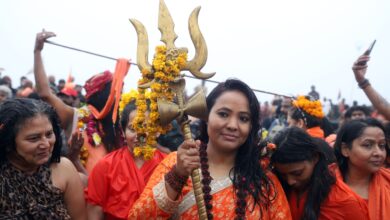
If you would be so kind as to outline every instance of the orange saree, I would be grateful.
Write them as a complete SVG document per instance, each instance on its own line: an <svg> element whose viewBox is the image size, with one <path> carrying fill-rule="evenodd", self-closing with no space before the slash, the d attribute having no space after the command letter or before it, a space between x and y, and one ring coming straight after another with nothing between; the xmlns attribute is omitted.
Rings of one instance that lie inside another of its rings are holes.
<svg viewBox="0 0 390 220"><path fill-rule="evenodd" d="M374 220L386 220L390 219L390 170L385 168L381 168L375 173L374 173L371 179L369 187L369 194L368 201L362 198L356 193L354 192L348 187L353 193L356 197L360 199L361 203L364 204L363 210L369 218L367 219ZM343 178L340 171L337 168L336 173L336 178L343 181Z"/></svg>
<svg viewBox="0 0 390 220"><path fill-rule="evenodd" d="M364 202L355 195L352 191L343 181L336 177L336 183L332 186L327 198L322 202L318 219L321 220L368 220ZM307 192L303 193L303 194L299 199L296 192L292 191L289 195L289 201L292 217L293 215L293 220L301 220L304 213L305 204L307 197ZM335 165L330 165L330 170L334 169Z"/></svg>
<svg viewBox="0 0 390 220"><path fill-rule="evenodd" d="M102 207L105 214L105 219L109 220L116 219L127 219L128 213L131 207L139 197L143 190L153 171L160 162L164 159L165 155L156 149L153 159L145 161L142 167L138 168L134 160L127 147L123 147L110 153L99 161L89 175L88 186L85 191L85 196L88 203Z"/></svg>
<svg viewBox="0 0 390 220"><path fill-rule="evenodd" d="M190 177L180 197L176 202L169 199L166 194L164 176L176 163L176 151L167 156L163 162L156 168L143 192L140 197L129 212L129 219L198 219L198 214L194 196L192 189L192 183ZM275 186L270 195L276 195L268 208L256 206L253 210L250 208L246 208L246 219L279 220L287 220L291 219L289 207L283 190L277 178L272 174L268 172L268 176ZM212 212L215 220L234 219L236 204L235 198L236 198L230 178L225 179L216 181L213 180L210 185L212 190L211 193L213 197L211 203L213 207ZM248 199L248 205L252 208L253 202Z"/></svg>
<svg viewBox="0 0 390 220"><path fill-rule="evenodd" d="M386 168L382 168L374 174L371 181L369 188L368 208L369 216L371 220L390 220L390 170Z"/></svg>

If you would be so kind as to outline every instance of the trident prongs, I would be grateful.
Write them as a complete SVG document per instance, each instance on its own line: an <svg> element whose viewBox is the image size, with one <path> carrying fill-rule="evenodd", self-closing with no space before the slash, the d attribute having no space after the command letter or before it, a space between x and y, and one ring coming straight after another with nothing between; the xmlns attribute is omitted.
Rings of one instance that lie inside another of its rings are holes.
<svg viewBox="0 0 390 220"><path fill-rule="evenodd" d="M150 72L152 72L152 66L149 64L148 59L149 46L148 43L148 36L145 28L143 24L137 20L135 19L130 19L131 24L132 23L136 30L138 38L137 57L137 64L140 71L146 70Z"/></svg>
<svg viewBox="0 0 390 220"><path fill-rule="evenodd" d="M177 38L178 37L174 31L174 25L175 27L173 20L165 3L163 0L160 0L159 11L158 29L160 30L161 34L161 38L160 40L166 44L167 50L175 48L174 42Z"/></svg>
<svg viewBox="0 0 390 220"><path fill-rule="evenodd" d="M201 70L206 63L207 59L207 46L204 38L199 28L198 22L198 18L200 7L196 7L192 12L188 22L190 35L195 48L195 55L192 60L188 61L182 70L187 70L196 77L202 79L207 79L213 76L216 73L202 73ZM166 44L167 50L167 55L174 50L183 51L187 51L187 48L177 48L174 44L177 37L178 37L174 31L174 24L168 9L163 0L160 0L159 11L159 16L158 27L161 33L161 41ZM146 71L152 74L155 73L148 61L148 36L145 28L142 23L134 19L130 19L130 21L136 29L138 38L137 58L138 68L142 71ZM146 88L150 86L150 84L140 85L140 87ZM171 57L168 59L174 59L177 57Z"/></svg>
<svg viewBox="0 0 390 220"><path fill-rule="evenodd" d="M183 69L184 70L188 70L196 77L202 79L206 79L210 78L216 74L214 73L216 72L207 74L200 72L201 68L206 64L208 51L207 50L207 45L205 40L199 28L198 21L198 17L200 9L200 7L196 7L193 11L190 16L188 23L189 23L189 30L192 41L195 47L196 51L194 58L190 61L188 61L186 65Z"/></svg>

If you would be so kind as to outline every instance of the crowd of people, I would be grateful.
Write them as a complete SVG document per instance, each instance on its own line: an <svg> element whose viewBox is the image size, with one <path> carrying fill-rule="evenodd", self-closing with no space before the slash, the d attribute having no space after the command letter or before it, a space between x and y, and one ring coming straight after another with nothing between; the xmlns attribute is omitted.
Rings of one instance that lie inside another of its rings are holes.
<svg viewBox="0 0 390 220"><path fill-rule="evenodd" d="M207 96L207 119L191 118L191 131L195 140L185 140L178 121L173 121L169 133L157 133L157 142L151 154L137 152L139 143L155 133L150 132L140 135L135 123L140 111L146 112L144 121L153 116L150 112L155 106L147 101L141 106L140 96L122 92L123 81L130 64L122 60L118 60L115 72L105 71L92 76L83 86L74 84L74 77L56 82L55 77L46 75L42 57L45 40L56 35L52 32L43 31L37 34L34 50L34 83L22 77L20 88L14 89L10 77L2 76L0 85L0 219L197 219L199 213L191 175L194 170L200 170L203 197L207 219L234 219L353 220L357 219L380 220L390 219L390 104L373 87L366 78L368 55L361 55L353 65L352 69L358 85L371 101L372 106L346 105L343 100L337 105L320 96L313 85L309 94L292 97L276 97L272 103L265 102L261 105L252 89L243 80L229 79L218 84Z"/></svg>

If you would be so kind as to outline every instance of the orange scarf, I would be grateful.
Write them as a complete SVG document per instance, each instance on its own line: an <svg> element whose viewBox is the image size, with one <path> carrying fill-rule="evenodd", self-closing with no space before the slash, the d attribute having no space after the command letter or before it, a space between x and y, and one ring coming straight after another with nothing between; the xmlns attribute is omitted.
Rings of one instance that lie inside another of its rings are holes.
<svg viewBox="0 0 390 220"><path fill-rule="evenodd" d="M129 60L121 58L123 59L118 59L115 70L112 82L110 93L105 105L103 109L99 112L94 106L90 105L88 105L88 106L95 118L99 120L105 117L110 111L113 104L114 104L114 106L112 118L114 124L115 124L117 117L117 110L119 106L119 101L120 99L123 86L123 80L129 70L130 66Z"/></svg>
<svg viewBox="0 0 390 220"><path fill-rule="evenodd" d="M315 127L310 128L309 127L306 131L309 135L313 137L318 138L324 139L324 131L318 126Z"/></svg>
<svg viewBox="0 0 390 220"><path fill-rule="evenodd" d="M362 210L366 212L370 220L386 220L390 219L390 170L383 167L375 173L374 173L370 182L369 189L369 196L368 201L362 198L348 187L348 190L351 190L356 197L361 201L362 206ZM336 178L337 178L343 181L343 178L339 169L335 169Z"/></svg>
<svg viewBox="0 0 390 220"><path fill-rule="evenodd" d="M371 220L386 220L390 219L390 169L382 168L374 174L371 181L369 188L369 195L368 204L369 216Z"/></svg>

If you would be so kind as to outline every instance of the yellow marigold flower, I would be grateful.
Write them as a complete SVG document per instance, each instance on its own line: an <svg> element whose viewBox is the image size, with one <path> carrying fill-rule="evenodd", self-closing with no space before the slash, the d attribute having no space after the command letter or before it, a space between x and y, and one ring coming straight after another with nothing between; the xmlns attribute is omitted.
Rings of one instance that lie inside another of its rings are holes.
<svg viewBox="0 0 390 220"><path fill-rule="evenodd" d="M184 68L186 64L187 56L187 54L186 53L182 53L181 55L180 53L177 59L177 63L180 69Z"/></svg>
<svg viewBox="0 0 390 220"><path fill-rule="evenodd" d="M154 134L157 130L157 126L150 126L154 124L154 122L153 122L151 123L150 123L147 129L146 129L149 135L148 138L154 138L154 136L149 134Z"/></svg>
<svg viewBox="0 0 390 220"><path fill-rule="evenodd" d="M149 116L152 121L157 121L159 118L159 116L158 112L151 112Z"/></svg>
<svg viewBox="0 0 390 220"><path fill-rule="evenodd" d="M142 148L140 147L136 147L133 149L133 153L135 157L139 157L142 153Z"/></svg>
<svg viewBox="0 0 390 220"><path fill-rule="evenodd" d="M161 90L161 84L157 83L153 83L151 86L151 89L155 91L156 92L162 91Z"/></svg>
<svg viewBox="0 0 390 220"><path fill-rule="evenodd" d="M152 147L156 147L157 145L157 143L156 138L150 138L152 139L148 139L146 143L148 143L146 144Z"/></svg>
<svg viewBox="0 0 390 220"><path fill-rule="evenodd" d="M155 51L158 55L158 53L162 53L165 54L166 52L166 46L164 45L160 45L155 48Z"/></svg>
<svg viewBox="0 0 390 220"><path fill-rule="evenodd" d="M159 71L163 70L163 69L165 66L165 62L164 62L160 60L154 60L153 62L153 66L155 69L155 70Z"/></svg>
<svg viewBox="0 0 390 220"><path fill-rule="evenodd" d="M138 106L137 106L140 110L141 112L145 112L147 109L147 105L143 103L141 104Z"/></svg>
<svg viewBox="0 0 390 220"><path fill-rule="evenodd" d="M84 123L81 121L80 120L77 124L77 128L83 128L84 127Z"/></svg>
<svg viewBox="0 0 390 220"><path fill-rule="evenodd" d="M268 135L268 131L267 130L263 130L261 134L262 138L262 140L266 139Z"/></svg>
<svg viewBox="0 0 390 220"><path fill-rule="evenodd" d="M166 63L167 66L174 66L175 64L173 60L167 60Z"/></svg>
<svg viewBox="0 0 390 220"><path fill-rule="evenodd" d="M155 74L155 78L162 78L166 75L161 71L157 71Z"/></svg>
<svg viewBox="0 0 390 220"><path fill-rule="evenodd" d="M155 148L148 146L147 146L143 148L142 151L143 156L145 160L149 160L153 158L155 150L156 150Z"/></svg>
<svg viewBox="0 0 390 220"><path fill-rule="evenodd" d="M82 164L84 166L86 165L89 153L88 152L87 148L85 146L81 146L83 147L80 150L80 152L79 157Z"/></svg>
<svg viewBox="0 0 390 220"><path fill-rule="evenodd" d="M150 104L150 110L153 111L157 111L158 110L158 106L156 102L154 102Z"/></svg>
<svg viewBox="0 0 390 220"><path fill-rule="evenodd" d="M101 138L97 133L93 133L92 137L95 144L97 146L101 144Z"/></svg>
<svg viewBox="0 0 390 220"><path fill-rule="evenodd" d="M139 115L138 120L140 122L141 126L145 120L145 116L143 115L141 116L140 117Z"/></svg>
<svg viewBox="0 0 390 220"><path fill-rule="evenodd" d="M132 101L137 99L138 95L138 92L135 90L133 89L131 90L127 93L123 93L121 97L121 100L119 104L119 112L121 113L126 106L126 105Z"/></svg>
<svg viewBox="0 0 390 220"><path fill-rule="evenodd" d="M163 71L164 69L164 72L170 73L171 72L173 67L169 66L165 66L167 67L164 67Z"/></svg>
<svg viewBox="0 0 390 220"><path fill-rule="evenodd" d="M142 76L146 77L144 76L146 76L150 74L151 73L148 69L144 68L141 70Z"/></svg>

